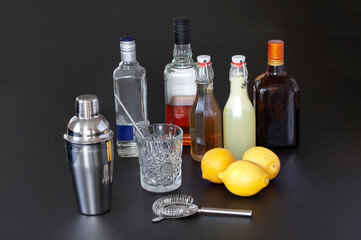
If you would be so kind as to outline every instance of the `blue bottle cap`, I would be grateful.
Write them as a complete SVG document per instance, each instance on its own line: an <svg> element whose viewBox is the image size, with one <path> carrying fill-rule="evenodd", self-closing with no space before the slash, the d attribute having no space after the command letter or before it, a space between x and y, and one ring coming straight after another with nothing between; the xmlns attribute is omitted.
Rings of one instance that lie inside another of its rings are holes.
<svg viewBox="0 0 361 240"><path fill-rule="evenodd" d="M124 42L128 42L136 40L135 39L135 38L131 36L124 36L120 38L120 41Z"/></svg>

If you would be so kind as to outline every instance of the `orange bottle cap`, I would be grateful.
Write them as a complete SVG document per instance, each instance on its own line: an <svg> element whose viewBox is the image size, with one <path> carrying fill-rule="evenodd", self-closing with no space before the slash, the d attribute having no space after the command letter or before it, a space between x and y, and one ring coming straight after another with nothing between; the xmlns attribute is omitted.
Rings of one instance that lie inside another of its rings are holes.
<svg viewBox="0 0 361 240"><path fill-rule="evenodd" d="M284 42L281 40L272 40L268 41L268 60L275 61L283 61L284 59Z"/></svg>

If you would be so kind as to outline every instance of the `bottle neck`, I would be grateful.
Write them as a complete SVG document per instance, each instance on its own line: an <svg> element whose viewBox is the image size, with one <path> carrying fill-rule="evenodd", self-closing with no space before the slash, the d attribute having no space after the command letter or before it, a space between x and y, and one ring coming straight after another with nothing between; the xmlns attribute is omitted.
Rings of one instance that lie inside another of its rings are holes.
<svg viewBox="0 0 361 240"><path fill-rule="evenodd" d="M184 66L193 65L192 52L190 44L175 44L174 46L173 55L173 59L172 63L176 65L180 65Z"/></svg>
<svg viewBox="0 0 361 240"><path fill-rule="evenodd" d="M212 84L213 87L214 70L213 72L212 64L210 62L206 64L208 65L198 63L196 70L196 78L195 82L198 84L206 84L204 85L211 84Z"/></svg>
<svg viewBox="0 0 361 240"><path fill-rule="evenodd" d="M284 61L271 61L269 60L268 62L267 73L271 75L281 75L285 74L285 70Z"/></svg>
<svg viewBox="0 0 361 240"><path fill-rule="evenodd" d="M235 92L239 93L244 92L240 90L246 89L247 92L248 75L248 71L245 62L237 64L232 63L231 65L230 72L231 92Z"/></svg>
<svg viewBox="0 0 361 240"><path fill-rule="evenodd" d="M121 61L125 63L131 63L136 62L136 51L121 51Z"/></svg>
<svg viewBox="0 0 361 240"><path fill-rule="evenodd" d="M200 95L213 93L213 82L211 83L205 84L197 83L197 95Z"/></svg>
<svg viewBox="0 0 361 240"><path fill-rule="evenodd" d="M242 95L247 94L248 97L247 87L247 83L245 86L244 83L244 79L242 76L238 75L239 76L231 76L230 81L230 94L233 95Z"/></svg>

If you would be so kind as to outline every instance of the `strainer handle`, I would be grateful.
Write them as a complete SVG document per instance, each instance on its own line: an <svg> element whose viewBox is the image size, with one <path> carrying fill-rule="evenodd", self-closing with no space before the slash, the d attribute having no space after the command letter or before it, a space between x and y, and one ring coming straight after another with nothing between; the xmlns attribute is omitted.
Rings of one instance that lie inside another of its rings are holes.
<svg viewBox="0 0 361 240"><path fill-rule="evenodd" d="M207 207L203 207L199 209L198 212L203 213L219 214L224 215L242 216L245 217L252 217L252 210L247 210L231 209L213 208Z"/></svg>

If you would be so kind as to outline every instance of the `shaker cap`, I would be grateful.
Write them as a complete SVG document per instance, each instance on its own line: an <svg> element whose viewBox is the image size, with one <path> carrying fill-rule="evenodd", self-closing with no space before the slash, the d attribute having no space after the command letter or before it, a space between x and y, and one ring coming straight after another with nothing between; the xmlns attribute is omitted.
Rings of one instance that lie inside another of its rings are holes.
<svg viewBox="0 0 361 240"><path fill-rule="evenodd" d="M92 144L107 141L113 138L113 132L110 130L108 121L99 113L99 107L98 98L94 95L88 95L82 95L77 97L75 103L76 115L72 117L68 124L67 131L63 136L65 140L72 143L81 144Z"/></svg>

